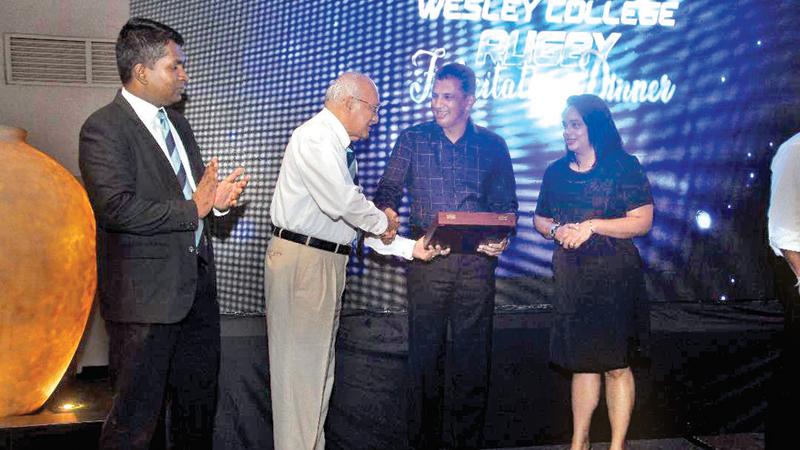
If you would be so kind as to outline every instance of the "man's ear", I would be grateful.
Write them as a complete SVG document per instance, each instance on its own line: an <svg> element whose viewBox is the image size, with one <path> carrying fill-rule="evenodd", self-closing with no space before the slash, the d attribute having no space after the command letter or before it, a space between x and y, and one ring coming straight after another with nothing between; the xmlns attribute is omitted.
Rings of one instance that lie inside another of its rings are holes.
<svg viewBox="0 0 800 450"><path fill-rule="evenodd" d="M147 76L146 67L143 63L138 63L132 68L133 74L133 78L141 84L146 86L148 83Z"/></svg>
<svg viewBox="0 0 800 450"><path fill-rule="evenodd" d="M470 110L476 101L476 97L473 95L468 95L466 99L467 101L467 108Z"/></svg>

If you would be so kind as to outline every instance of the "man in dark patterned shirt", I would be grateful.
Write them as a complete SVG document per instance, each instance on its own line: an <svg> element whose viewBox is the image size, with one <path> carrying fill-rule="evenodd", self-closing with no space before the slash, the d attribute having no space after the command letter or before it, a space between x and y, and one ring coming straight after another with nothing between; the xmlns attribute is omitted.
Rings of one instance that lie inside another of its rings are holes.
<svg viewBox="0 0 800 450"><path fill-rule="evenodd" d="M411 261L407 274L407 290L409 321L409 436L411 446L417 449L437 449L447 445L457 448L481 448L488 387L497 258L509 246L506 239L500 242L484 242L472 253L455 253L427 262ZM411 228L415 238L421 236L439 211L480 211L516 213L518 208L513 171L507 146L502 137L471 122L470 111L475 101L475 75L471 69L461 64L447 64L437 71L430 104L435 120L404 129L396 143L374 200L379 208L397 210L406 187L411 201ZM445 357L448 324L452 339L451 354ZM449 360L447 378L445 374L445 360Z"/></svg>

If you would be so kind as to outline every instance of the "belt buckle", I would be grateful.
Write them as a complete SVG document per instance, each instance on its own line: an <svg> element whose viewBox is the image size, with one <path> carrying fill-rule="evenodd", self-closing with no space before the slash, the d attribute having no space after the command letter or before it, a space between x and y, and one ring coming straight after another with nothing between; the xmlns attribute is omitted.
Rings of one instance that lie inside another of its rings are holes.
<svg viewBox="0 0 800 450"><path fill-rule="evenodd" d="M339 253L339 249L341 245L341 244L336 243L334 250L334 253Z"/></svg>
<svg viewBox="0 0 800 450"><path fill-rule="evenodd" d="M303 245L310 246L311 236L306 236L305 244Z"/></svg>

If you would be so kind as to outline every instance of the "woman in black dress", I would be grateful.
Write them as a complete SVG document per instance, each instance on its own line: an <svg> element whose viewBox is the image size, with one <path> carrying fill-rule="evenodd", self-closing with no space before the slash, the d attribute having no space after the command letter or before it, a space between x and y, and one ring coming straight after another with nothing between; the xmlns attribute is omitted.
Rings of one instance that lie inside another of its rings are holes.
<svg viewBox="0 0 800 450"><path fill-rule="evenodd" d="M589 449L589 430L592 414L598 404L603 380L612 433L610 450L623 450L634 401L635 387L633 375L629 365L629 355L637 339L637 303L645 301L642 262L631 238L646 234L651 228L653 216L653 201L648 182L637 159L624 151L619 133L606 104L597 96L586 94L569 97L562 118L567 154L551 164L545 172L534 218L534 227L545 237L557 241L553 256L555 320L551 334L550 354L552 362L572 373L572 407L573 423L572 450Z"/></svg>

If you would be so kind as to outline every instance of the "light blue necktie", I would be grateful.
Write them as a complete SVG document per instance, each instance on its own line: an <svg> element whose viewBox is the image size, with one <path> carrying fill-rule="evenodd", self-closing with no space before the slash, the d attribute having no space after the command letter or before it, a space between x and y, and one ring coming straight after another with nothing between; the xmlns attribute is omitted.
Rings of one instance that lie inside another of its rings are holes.
<svg viewBox="0 0 800 450"><path fill-rule="evenodd" d="M171 165L176 175L178 182L182 189L185 199L190 200L193 193L187 175L186 171L183 165L172 134L170 124L167 118L165 110L162 108L158 110L158 117L162 134L165 140ZM195 232L195 244L199 245L203 229L203 221L199 219L197 228Z"/></svg>

